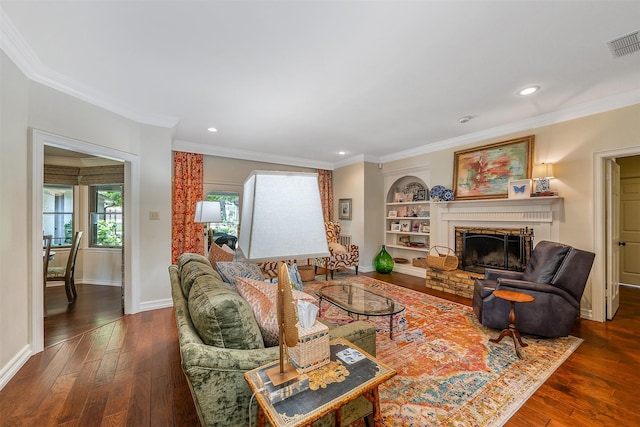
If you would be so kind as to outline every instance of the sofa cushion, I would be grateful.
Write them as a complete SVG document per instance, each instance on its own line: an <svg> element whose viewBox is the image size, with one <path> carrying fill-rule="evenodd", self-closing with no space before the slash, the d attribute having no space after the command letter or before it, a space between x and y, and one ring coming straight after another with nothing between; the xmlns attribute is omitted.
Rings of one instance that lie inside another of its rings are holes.
<svg viewBox="0 0 640 427"><path fill-rule="evenodd" d="M279 344L278 335L279 330L277 320L276 300L278 284L238 277L236 281L236 288L238 292L249 304L260 329L266 347L274 346ZM317 301L315 297L300 291L293 290L293 297L295 305L300 300L307 301L317 305Z"/></svg>
<svg viewBox="0 0 640 427"><path fill-rule="evenodd" d="M201 262L191 262L184 264L180 272L180 283L184 295L188 298L190 291L195 280L201 276L212 276L212 280L216 280L222 282L222 280L218 273L211 267L208 262L206 264Z"/></svg>
<svg viewBox="0 0 640 427"><path fill-rule="evenodd" d="M217 262L217 270L224 281L235 286L237 277L259 280L263 278L262 272L257 264L242 262Z"/></svg>
<svg viewBox="0 0 640 427"><path fill-rule="evenodd" d="M252 311L247 302L236 292L227 288L221 283L215 283L210 276L201 276L196 278L192 286L188 301L189 312L193 324L204 343L217 347L235 349L255 349L264 348L264 342Z"/></svg>
<svg viewBox="0 0 640 427"><path fill-rule="evenodd" d="M210 265L210 263L208 259L202 255L193 253L184 253L179 256L177 266L178 264L178 271L181 272L182 268L187 264L193 261L194 262L202 263Z"/></svg>

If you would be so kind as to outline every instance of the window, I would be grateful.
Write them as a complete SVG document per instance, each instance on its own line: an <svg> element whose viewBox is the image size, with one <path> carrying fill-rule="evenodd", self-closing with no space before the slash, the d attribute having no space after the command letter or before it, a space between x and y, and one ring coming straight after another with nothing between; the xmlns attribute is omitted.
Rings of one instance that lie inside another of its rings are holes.
<svg viewBox="0 0 640 427"><path fill-rule="evenodd" d="M207 200L212 201L220 201L221 209L222 222L218 224L212 224L212 226L214 233L223 233L238 237L238 227L240 219L239 214L239 192L219 191L209 191L207 194Z"/></svg>
<svg viewBox="0 0 640 427"><path fill-rule="evenodd" d="M73 211L74 207L73 194L74 187L70 185L55 185L45 184L43 187L43 235L53 235L52 246L70 246L72 241L73 231Z"/></svg>
<svg viewBox="0 0 640 427"><path fill-rule="evenodd" d="M89 246L108 247L122 247L123 235L123 193L121 184L115 184L111 185L98 185L89 187L91 240Z"/></svg>

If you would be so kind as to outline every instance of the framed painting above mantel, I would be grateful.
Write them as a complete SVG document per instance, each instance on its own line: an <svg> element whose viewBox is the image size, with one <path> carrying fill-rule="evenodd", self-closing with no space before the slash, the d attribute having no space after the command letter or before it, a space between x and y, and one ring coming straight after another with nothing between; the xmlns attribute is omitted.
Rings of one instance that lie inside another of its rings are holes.
<svg viewBox="0 0 640 427"><path fill-rule="evenodd" d="M454 152L454 200L460 200L502 198L508 198L509 180L529 179L531 176L535 135L523 137L484 146Z"/></svg>

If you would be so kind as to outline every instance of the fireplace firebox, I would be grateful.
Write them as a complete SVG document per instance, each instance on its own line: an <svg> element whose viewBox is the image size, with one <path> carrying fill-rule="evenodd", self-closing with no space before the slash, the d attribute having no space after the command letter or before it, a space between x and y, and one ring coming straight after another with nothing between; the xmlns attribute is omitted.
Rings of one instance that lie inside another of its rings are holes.
<svg viewBox="0 0 640 427"><path fill-rule="evenodd" d="M529 259L533 245L533 228L514 229L468 228L456 227L455 251L459 261L459 269L479 273L484 273L485 268L491 268L515 271L523 271Z"/></svg>

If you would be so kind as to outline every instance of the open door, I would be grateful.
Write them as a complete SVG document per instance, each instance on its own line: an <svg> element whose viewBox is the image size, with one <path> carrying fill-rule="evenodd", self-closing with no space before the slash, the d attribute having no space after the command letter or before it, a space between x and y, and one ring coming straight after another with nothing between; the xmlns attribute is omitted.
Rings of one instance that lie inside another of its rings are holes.
<svg viewBox="0 0 640 427"><path fill-rule="evenodd" d="M619 307L620 296L619 292L620 238L619 216L620 196L620 166L612 159L606 159L606 166L607 196L607 216L606 220L607 226L607 284L606 282L607 294L606 315L608 320L612 320Z"/></svg>
<svg viewBox="0 0 640 427"><path fill-rule="evenodd" d="M629 177L620 179L620 197L621 201L620 208L620 238L621 242L620 273L619 279L621 283L631 285L640 286L640 177Z"/></svg>

